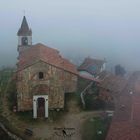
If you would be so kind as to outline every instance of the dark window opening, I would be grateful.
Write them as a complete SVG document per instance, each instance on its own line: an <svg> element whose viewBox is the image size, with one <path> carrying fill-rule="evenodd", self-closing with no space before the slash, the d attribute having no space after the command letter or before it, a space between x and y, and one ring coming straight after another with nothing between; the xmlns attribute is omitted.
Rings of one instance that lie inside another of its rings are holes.
<svg viewBox="0 0 140 140"><path fill-rule="evenodd" d="M26 37L22 37L22 45L28 45L28 38Z"/></svg>
<svg viewBox="0 0 140 140"><path fill-rule="evenodd" d="M39 79L43 79L44 77L44 76L43 72L39 72Z"/></svg>

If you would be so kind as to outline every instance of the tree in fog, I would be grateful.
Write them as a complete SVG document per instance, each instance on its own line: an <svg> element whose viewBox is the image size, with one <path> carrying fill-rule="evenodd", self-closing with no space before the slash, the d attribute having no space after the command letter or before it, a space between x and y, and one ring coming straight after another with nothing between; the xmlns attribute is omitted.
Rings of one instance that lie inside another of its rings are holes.
<svg viewBox="0 0 140 140"><path fill-rule="evenodd" d="M115 66L115 74L118 76L124 76L124 75L126 72L124 68L125 67L123 67L119 64Z"/></svg>

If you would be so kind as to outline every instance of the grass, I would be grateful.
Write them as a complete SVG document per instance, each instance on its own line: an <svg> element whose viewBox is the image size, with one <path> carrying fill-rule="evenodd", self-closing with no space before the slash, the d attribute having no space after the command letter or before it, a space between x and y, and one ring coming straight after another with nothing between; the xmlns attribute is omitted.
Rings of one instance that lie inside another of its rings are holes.
<svg viewBox="0 0 140 140"><path fill-rule="evenodd" d="M106 135L111 121L111 118L108 118L102 119L99 117L94 117L92 118L91 118L85 121L83 125L82 134L82 140L105 140Z"/></svg>
<svg viewBox="0 0 140 140"><path fill-rule="evenodd" d="M66 112L62 110L58 111L52 110L50 111L49 112L49 118L53 121L59 121L62 117L63 116L67 113Z"/></svg>
<svg viewBox="0 0 140 140"><path fill-rule="evenodd" d="M31 122L33 119L32 111L26 111L24 112L16 112L16 114L19 120L21 120L27 122Z"/></svg>
<svg viewBox="0 0 140 140"><path fill-rule="evenodd" d="M12 68L4 68L0 70L0 114L2 114L4 110L2 109L4 108L3 105L3 100L4 96L9 98L9 96L13 96L13 91L15 94L15 86L12 85L16 83L12 81L11 82L10 84L9 82L12 77L14 69ZM9 105L13 106L10 104L14 103L12 102L16 100L11 100L10 102L9 100Z"/></svg>
<svg viewBox="0 0 140 140"><path fill-rule="evenodd" d="M5 127L12 133L18 136L23 138L24 139L23 133L22 133L16 128L12 124L8 119L2 116L3 110L4 112L3 107L3 102L2 100L4 96L9 98L10 94L11 96L14 91L15 94L15 86L12 85L16 83L11 82L9 85L9 81L12 77L13 73L13 69L11 68L7 68L5 69L1 69L0 72L0 122L2 122ZM8 105L11 105L11 101L10 104Z"/></svg>
<svg viewBox="0 0 140 140"><path fill-rule="evenodd" d="M72 93L65 93L65 105L63 106L65 106L64 110L67 111L69 110L69 104L68 106L69 102L73 101L76 102L77 107L81 108L81 103L80 105L81 99L80 94L78 92L74 93L76 92Z"/></svg>
<svg viewBox="0 0 140 140"><path fill-rule="evenodd" d="M23 139L24 140L25 139L23 133L21 132L12 125L11 122L10 122L4 117L0 115L0 120L7 130L19 137Z"/></svg>
<svg viewBox="0 0 140 140"><path fill-rule="evenodd" d="M12 68L10 69L11 68L7 69L0 70L0 87L1 91L4 91L6 89L7 85L7 84L9 80L12 76L13 72L13 69Z"/></svg>
<svg viewBox="0 0 140 140"><path fill-rule="evenodd" d="M59 121L62 117L62 116L66 114L66 112L62 110L58 111L54 110L49 110L49 118L47 119L43 118L39 119L41 118L34 119L33 116L33 112L31 111L20 112L16 112L16 114L19 120L21 121L32 125L33 124L38 124L43 122L41 121L45 122L44 121L52 120L50 121Z"/></svg>

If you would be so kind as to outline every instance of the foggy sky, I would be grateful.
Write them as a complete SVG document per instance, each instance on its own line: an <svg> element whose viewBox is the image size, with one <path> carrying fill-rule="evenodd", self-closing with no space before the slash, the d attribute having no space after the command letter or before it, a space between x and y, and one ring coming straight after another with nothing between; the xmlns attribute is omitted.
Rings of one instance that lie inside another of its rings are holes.
<svg viewBox="0 0 140 140"><path fill-rule="evenodd" d="M87 56L102 59L106 58L108 65L111 65L112 67L117 64L120 64L129 70L140 70L140 0L11 0L13 1L5 0L0 0L0 66L5 65L13 65L16 63L17 53L17 38L16 34L21 24L24 13L23 11L25 10L25 15L27 19L28 23L31 28L33 32L33 43L43 43L51 47L56 48L65 56L73 60L80 60ZM75 63L79 63L78 61Z"/></svg>

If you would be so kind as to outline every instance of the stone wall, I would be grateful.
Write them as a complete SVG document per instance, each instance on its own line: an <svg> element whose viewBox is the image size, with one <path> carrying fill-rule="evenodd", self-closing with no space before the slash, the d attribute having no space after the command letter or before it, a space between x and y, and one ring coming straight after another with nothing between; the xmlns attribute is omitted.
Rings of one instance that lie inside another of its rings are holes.
<svg viewBox="0 0 140 140"><path fill-rule="evenodd" d="M71 73L58 68L41 61L36 62L36 63L17 73L17 90L18 94L17 96L18 110L21 111L28 110L32 110L32 100L34 95L48 95L49 99L49 108L63 108L64 106L64 93L67 92L72 92L76 91L77 83L77 75ZM43 78L41 79L39 79L39 72L43 72Z"/></svg>

